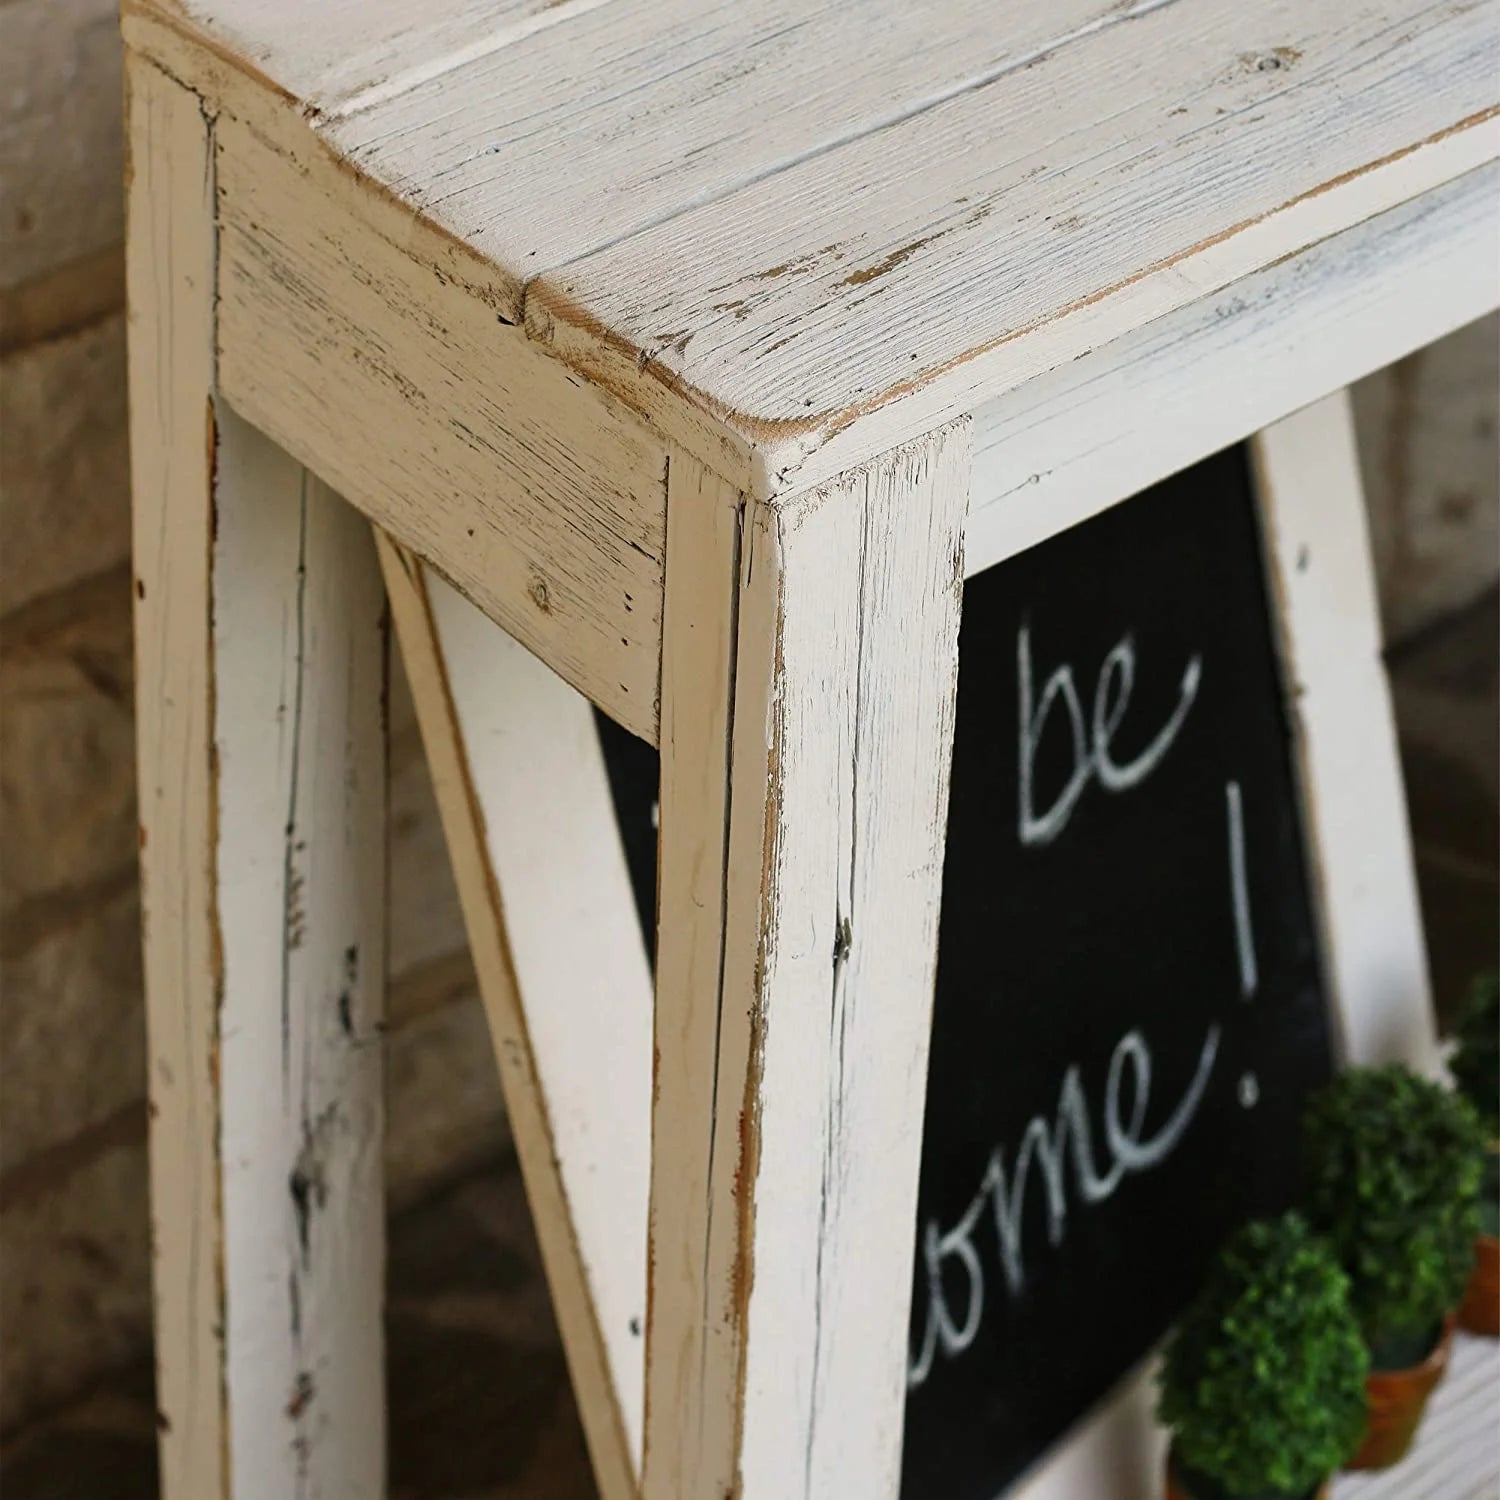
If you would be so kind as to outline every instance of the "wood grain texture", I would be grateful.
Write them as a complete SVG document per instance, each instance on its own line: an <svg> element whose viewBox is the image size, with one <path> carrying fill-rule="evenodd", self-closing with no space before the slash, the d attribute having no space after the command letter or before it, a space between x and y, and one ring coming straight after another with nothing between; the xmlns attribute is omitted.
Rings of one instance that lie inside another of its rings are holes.
<svg viewBox="0 0 1500 1500"><path fill-rule="evenodd" d="M447 245L442 271L410 254L410 220L377 203L364 219L348 206L348 186L321 150L299 158L292 130L272 140L237 118L219 119L219 346L222 389L243 412L444 574L508 630L632 731L655 741L666 449L634 419L499 320L483 285L484 271Z"/></svg>
<svg viewBox="0 0 1500 1500"><path fill-rule="evenodd" d="M384 96L398 94L463 61L509 45L556 22L592 8L604 0L427 0L417 12L407 0L324 0L312 12L275 0L166 0L158 9L171 22L202 29L264 76L326 116L335 117Z"/></svg>
<svg viewBox="0 0 1500 1500"><path fill-rule="evenodd" d="M1114 0L1062 0L1049 6L1019 8L1000 25L982 5L956 4L938 27L929 11L892 0L865 0L856 11L833 0L737 4L732 0L585 0L543 10L534 0L449 0L414 17L390 0L372 7L343 3L322 7L316 30L285 28L285 0L193 0L183 7L147 5L143 15L178 15L307 106L319 136L371 178L495 263L510 316L519 320L526 285L545 272L824 150L882 128L1035 59L1049 48L1122 19ZM865 66L830 85L829 58L848 46L855 26ZM366 59L400 45L411 57L362 88L348 80L380 71Z"/></svg>
<svg viewBox="0 0 1500 1500"><path fill-rule="evenodd" d="M635 1496L641 1444L649 1133L651 982L590 705L403 548L381 534L382 563L453 864L512 1129L597 1480L605 1500Z"/></svg>
<svg viewBox="0 0 1500 1500"><path fill-rule="evenodd" d="M139 777L152 1118L151 1147L162 1481L168 1500L242 1500L246 1496L378 1496L383 1486L381 1079L384 863L383 602L372 550L359 520L269 443L214 404L212 131L197 98L139 59L130 63L129 122L133 152L129 254Z"/></svg>
<svg viewBox="0 0 1500 1500"><path fill-rule="evenodd" d="M1252 445L1270 583L1283 637L1280 642L1304 798L1304 825L1323 936L1325 975L1345 1061L1362 1065L1398 1060L1430 1072L1437 1067L1436 1040L1405 800L1380 633L1380 624L1348 393L1340 391L1260 432Z"/></svg>
<svg viewBox="0 0 1500 1500"><path fill-rule="evenodd" d="M1295 0L1191 5L1145 1L1130 20L1067 42L1023 68L671 219L540 280L527 297L530 322L574 362L620 382L628 376L615 349L645 352L645 375L711 407L757 443L756 493L820 478L1299 249L1494 157L1499 146L1500 32L1493 3L1362 0L1309 8Z"/></svg>
<svg viewBox="0 0 1500 1500"><path fill-rule="evenodd" d="M669 509L667 747L664 751L652 1251L645 1486L647 1495L895 1495L912 1241L889 1230L914 1214L951 732L969 447L966 423L849 474L838 486L744 509L677 459ZM660 1145L681 1135L692 1144L667 1156ZM703 1152L678 1172L679 1155Z"/></svg>
<svg viewBox="0 0 1500 1500"><path fill-rule="evenodd" d="M383 1072L385 963L385 600L370 531L357 513L231 411L219 410L213 593L215 739L217 770L216 882L223 984L219 1021L220 1120L230 1461L233 1496L381 1500L385 1481Z"/></svg>
<svg viewBox="0 0 1500 1500"><path fill-rule="evenodd" d="M720 1291L723 1247L712 1244L712 1214L727 1212L716 1109L722 1054L721 1027L738 589L744 509L740 495L687 453L676 453L668 471L668 591L664 604L656 983L648 1271L644 1494L708 1493L730 1459L733 1440L731 1409L716 1400L733 1375L736 1349L723 1347L714 1295ZM738 1052L733 1059L743 1078L748 1059ZM699 1402L710 1379L716 1390Z"/></svg>
<svg viewBox="0 0 1500 1500"><path fill-rule="evenodd" d="M210 543L214 452L212 295L214 268L211 142L198 100L145 62L133 61L127 72L128 128L134 169L129 186L128 288L137 671L137 762L148 1052L158 1404L166 1419L161 1442L162 1486L167 1500L227 1500L229 1476L223 1332L223 1207L216 1146L220 1125L218 1066L223 975L215 879Z"/></svg>
<svg viewBox="0 0 1500 1500"><path fill-rule="evenodd" d="M1234 443L1477 317L1500 301L1500 169L1492 164L1254 274L1033 381L975 411L973 491L966 540L969 576Z"/></svg>
<svg viewBox="0 0 1500 1500"><path fill-rule="evenodd" d="M1032 61L1060 41L1117 23L1122 13L1113 0L1055 0L1047 6L1017 6L998 26L991 7L951 4L941 14L897 0L863 0L856 8L833 0L661 0L603 6L520 46L496 49L326 129L325 136L340 153L499 266L515 271L513 314L518 316L528 285L564 265L894 123ZM832 60L854 53L861 66L832 69Z"/></svg>

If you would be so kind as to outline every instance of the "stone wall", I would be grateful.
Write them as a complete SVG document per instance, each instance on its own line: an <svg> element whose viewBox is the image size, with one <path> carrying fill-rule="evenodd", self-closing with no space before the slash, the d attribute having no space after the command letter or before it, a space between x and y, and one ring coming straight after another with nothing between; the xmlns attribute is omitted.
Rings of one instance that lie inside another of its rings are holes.
<svg viewBox="0 0 1500 1500"><path fill-rule="evenodd" d="M119 51L115 0L0 0L0 1125L0 1428L80 1388L104 1368L140 1353L149 1337L144 1031L137 930L127 438L124 362ZM502 1150L507 1139L495 1072L410 703L397 668L391 701L391 896L387 1169L392 1206L409 1202Z"/></svg>
<svg viewBox="0 0 1500 1500"><path fill-rule="evenodd" d="M1355 408L1386 637L1394 645L1493 589L1500 566L1500 464L1497 460L1497 425L1500 421L1500 322L1492 315L1366 379L1355 387Z"/></svg>
<svg viewBox="0 0 1500 1500"><path fill-rule="evenodd" d="M0 1428L83 1386L103 1368L141 1352L149 1336L142 1006L136 925L127 475L121 261L119 57L114 0L0 0L0 817L0 1350ZM392 700L392 899L388 1166L392 1203L406 1202L503 1148L505 1134L495 1077L409 703L398 680ZM1403 633L1491 586L1496 572L1496 326L1490 320L1368 382L1358 396L1388 622Z"/></svg>

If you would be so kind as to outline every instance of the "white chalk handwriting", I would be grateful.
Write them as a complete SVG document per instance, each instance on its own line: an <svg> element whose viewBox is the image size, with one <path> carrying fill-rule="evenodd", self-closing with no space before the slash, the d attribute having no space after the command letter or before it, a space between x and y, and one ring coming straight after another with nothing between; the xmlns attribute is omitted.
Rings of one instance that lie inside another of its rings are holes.
<svg viewBox="0 0 1500 1500"><path fill-rule="evenodd" d="M1023 625L1017 635L1019 730L1018 834L1023 845L1046 845L1062 832L1092 777L1108 792L1119 793L1138 786L1156 769L1172 745L1196 700L1202 677L1202 657L1194 654L1183 671L1178 700L1170 716L1142 751L1123 765L1115 759L1111 742L1125 714L1135 682L1136 656L1133 638L1128 632L1109 650L1101 666L1093 695L1090 737L1070 663L1063 663L1049 675L1038 702L1033 703L1032 651L1029 626ZM1049 807L1039 814L1034 807L1034 760L1051 712L1060 701L1065 709L1072 742L1073 767L1068 780Z"/></svg>
<svg viewBox="0 0 1500 1500"><path fill-rule="evenodd" d="M1207 1031L1193 1076L1170 1115L1148 1139L1141 1136L1151 1090L1152 1058L1146 1039L1135 1029L1122 1036L1113 1050L1107 1074L1103 1118L1109 1165L1102 1172L1095 1160L1091 1122L1078 1065L1070 1065L1064 1074L1056 1115L1050 1123L1038 1114L1026 1125L1012 1171L1008 1173L1004 1148L997 1146L991 1154L980 1187L956 1225L944 1232L935 1219L924 1225L920 1249L927 1287L927 1320L922 1342L908 1368L908 1389L917 1388L926 1380L938 1348L949 1359L967 1349L978 1333L984 1310L986 1278L974 1234L988 1205L995 1225L1001 1271L1012 1295L1024 1287L1023 1223L1032 1164L1039 1166L1048 1212L1048 1241L1055 1246L1065 1238L1068 1217L1067 1166L1071 1160L1074 1190L1085 1205L1103 1202L1113 1194L1127 1174L1145 1173L1164 1162L1178 1145L1200 1107L1217 1055L1221 1032L1216 1022ZM961 1266L966 1289L962 1319L955 1318L943 1280L948 1262ZM1129 1090L1124 1086L1127 1068L1131 1076ZM1129 1094L1128 1119L1122 1100Z"/></svg>

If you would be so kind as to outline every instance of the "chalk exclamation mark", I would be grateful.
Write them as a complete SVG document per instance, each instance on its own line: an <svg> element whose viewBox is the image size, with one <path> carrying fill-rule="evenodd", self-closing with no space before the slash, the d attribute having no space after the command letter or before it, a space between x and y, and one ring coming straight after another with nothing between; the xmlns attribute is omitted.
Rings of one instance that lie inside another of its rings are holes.
<svg viewBox="0 0 1500 1500"><path fill-rule="evenodd" d="M1252 998L1258 986L1258 975L1247 883L1241 790L1238 781L1226 782L1226 797L1230 855L1232 896L1242 997Z"/></svg>
<svg viewBox="0 0 1500 1500"><path fill-rule="evenodd" d="M1225 785L1230 861L1231 889L1241 992L1245 1000L1253 999L1258 987L1258 971L1248 891L1241 788L1238 782L1231 780ZM1259 1100L1258 1080L1253 1072L1247 1071L1239 1079L1238 1098L1243 1108L1252 1108Z"/></svg>

